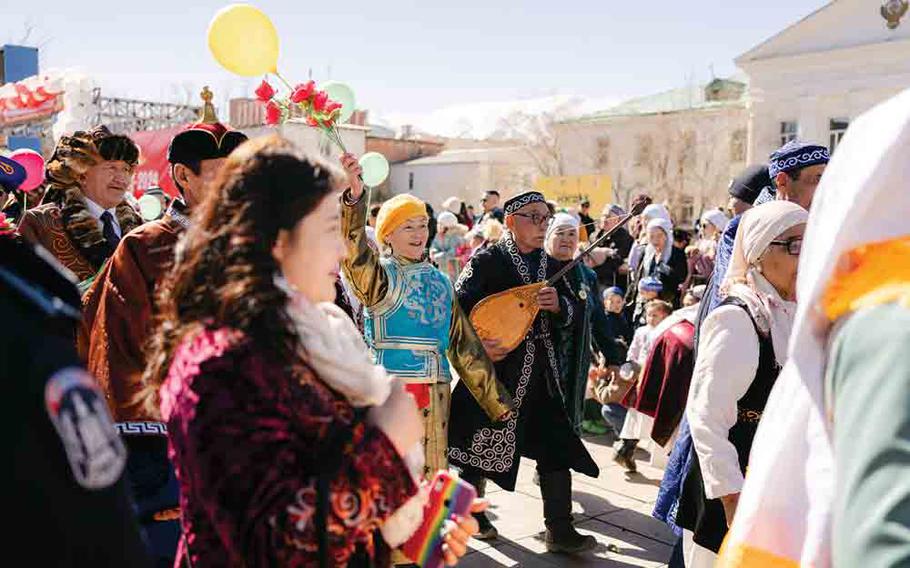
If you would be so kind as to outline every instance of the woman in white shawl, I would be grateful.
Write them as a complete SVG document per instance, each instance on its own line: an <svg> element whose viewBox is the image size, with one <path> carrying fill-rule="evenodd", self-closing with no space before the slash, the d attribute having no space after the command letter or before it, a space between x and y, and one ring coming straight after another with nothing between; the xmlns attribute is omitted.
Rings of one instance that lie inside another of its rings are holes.
<svg viewBox="0 0 910 568"><path fill-rule="evenodd" d="M906 90L854 120L822 178L811 212L797 290L800 298L788 360L773 391L754 443L746 483L718 566L754 567L903 566L910 564L910 430L910 367L907 356L910 312L910 90Z"/></svg>
<svg viewBox="0 0 910 568"><path fill-rule="evenodd" d="M680 306L680 285L689 274L684 251L673 246L673 225L669 220L659 217L648 222L646 229L647 243L633 247L630 257L630 275L628 304L634 307L637 298L638 282L649 275L660 279L663 286L659 297L676 307ZM640 262L633 264L633 257L640 258Z"/></svg>
<svg viewBox="0 0 910 568"><path fill-rule="evenodd" d="M752 441L769 394L786 355L786 347L794 314L797 265L808 213L798 205L784 201L774 201L744 213L734 245L733 255L722 290L726 295L724 302L708 316L702 326L699 351L690 388L686 414L690 426L695 454L680 500L677 522L684 530L684 551L687 566L711 566L733 516L744 479L745 467Z"/></svg>
<svg viewBox="0 0 910 568"><path fill-rule="evenodd" d="M661 219L667 222L671 227L671 243L672 241L672 220L669 211L664 204L653 203L645 207L640 216L636 220L638 229L632 235L636 240L637 246L633 246L630 251L628 261L629 271L634 272L641 262L645 247L648 243L649 239L649 232L648 227L651 221Z"/></svg>
<svg viewBox="0 0 910 568"><path fill-rule="evenodd" d="M729 221L727 215L718 209L712 209L703 214L701 220L701 231L702 237L696 245L703 256L707 256L713 262L717 244Z"/></svg>

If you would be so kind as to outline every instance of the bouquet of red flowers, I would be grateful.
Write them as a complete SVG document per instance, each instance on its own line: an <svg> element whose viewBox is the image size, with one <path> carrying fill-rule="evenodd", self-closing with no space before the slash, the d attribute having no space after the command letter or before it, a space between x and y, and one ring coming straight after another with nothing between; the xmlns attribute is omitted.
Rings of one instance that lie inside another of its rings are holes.
<svg viewBox="0 0 910 568"><path fill-rule="evenodd" d="M255 92L257 99L266 104L266 123L270 125L277 125L288 121L294 114L295 109L302 111L308 125L322 130L342 151L346 151L337 129L336 124L341 112L342 104L331 100L326 92L322 90L318 90L315 82L311 80L305 83L292 86L279 75L279 79L286 85L287 91L281 95L264 79Z"/></svg>
<svg viewBox="0 0 910 568"><path fill-rule="evenodd" d="M0 236L12 235L16 230L15 226L12 219L7 217L4 213L0 212Z"/></svg>

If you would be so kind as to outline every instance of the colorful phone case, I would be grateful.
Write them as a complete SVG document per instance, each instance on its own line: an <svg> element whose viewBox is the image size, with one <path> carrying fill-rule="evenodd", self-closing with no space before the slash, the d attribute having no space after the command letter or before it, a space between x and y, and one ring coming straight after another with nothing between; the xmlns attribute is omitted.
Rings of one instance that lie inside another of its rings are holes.
<svg viewBox="0 0 910 568"><path fill-rule="evenodd" d="M462 480L456 475L447 471L439 471L433 479L428 500L424 508L423 522L415 534L401 548L406 556L423 568L441 568L444 564L442 549L442 531L445 520L454 515L465 516L469 513L471 505L476 497L476 490L472 485Z"/></svg>

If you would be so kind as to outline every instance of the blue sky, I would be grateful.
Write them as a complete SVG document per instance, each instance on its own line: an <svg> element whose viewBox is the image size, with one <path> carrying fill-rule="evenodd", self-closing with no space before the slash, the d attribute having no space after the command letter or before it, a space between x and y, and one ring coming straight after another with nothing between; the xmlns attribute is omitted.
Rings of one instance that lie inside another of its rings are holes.
<svg viewBox="0 0 910 568"><path fill-rule="evenodd" d="M735 72L733 58L825 4L825 0L637 0L531 0L383 1L337 0L333 2L266 0L254 3L270 15L282 37L281 71L293 79L305 79L309 68L317 80L331 77L353 85L360 105L381 114L426 113L446 106L568 94L594 99L615 100L655 92L711 78L711 65L719 77ZM30 42L42 44L42 64L46 67L78 66L97 79L106 94L158 100L180 99L209 83L220 99L252 91L255 82L234 77L217 66L206 49L205 32L213 13L227 3L204 0L66 0L19 1L4 14L0 40L13 43L21 39L28 22L34 26Z"/></svg>

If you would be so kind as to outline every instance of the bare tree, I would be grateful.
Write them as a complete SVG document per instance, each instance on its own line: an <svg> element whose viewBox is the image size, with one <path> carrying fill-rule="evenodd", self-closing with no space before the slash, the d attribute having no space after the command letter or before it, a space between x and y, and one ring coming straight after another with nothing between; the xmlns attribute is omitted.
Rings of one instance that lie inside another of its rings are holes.
<svg viewBox="0 0 910 568"><path fill-rule="evenodd" d="M618 170L614 176L611 176L612 182L612 191L615 202L624 207L630 207L633 195L642 192L644 188L642 184L633 180L629 180L630 176L624 175L626 167Z"/></svg>
<svg viewBox="0 0 910 568"><path fill-rule="evenodd" d="M46 47L53 39L48 36L39 35L40 25L36 24L33 18L29 17L24 20L22 33L16 38L11 31L7 36L7 43L18 45L36 47L39 51L39 61L43 63L45 56L44 52Z"/></svg>
<svg viewBox="0 0 910 568"><path fill-rule="evenodd" d="M715 204L729 176L733 157L731 138L735 133L736 125L730 115L701 115L679 114L671 117L663 117L657 120L648 131L638 135L633 170L637 182L647 188L647 192L657 201L665 202L681 222L691 221L689 217Z"/></svg>
<svg viewBox="0 0 910 568"><path fill-rule="evenodd" d="M702 121L693 144L695 158L685 173L685 181L698 209L702 210L719 205L730 177L732 165L744 162L743 129L729 114L722 113L708 121Z"/></svg>
<svg viewBox="0 0 910 568"><path fill-rule="evenodd" d="M569 117L574 106L571 102L567 102L549 111L533 114L522 111L516 111L500 119L498 125L491 138L504 138L518 140L534 162L540 175L548 177L565 175L565 165L556 125L564 121Z"/></svg>

